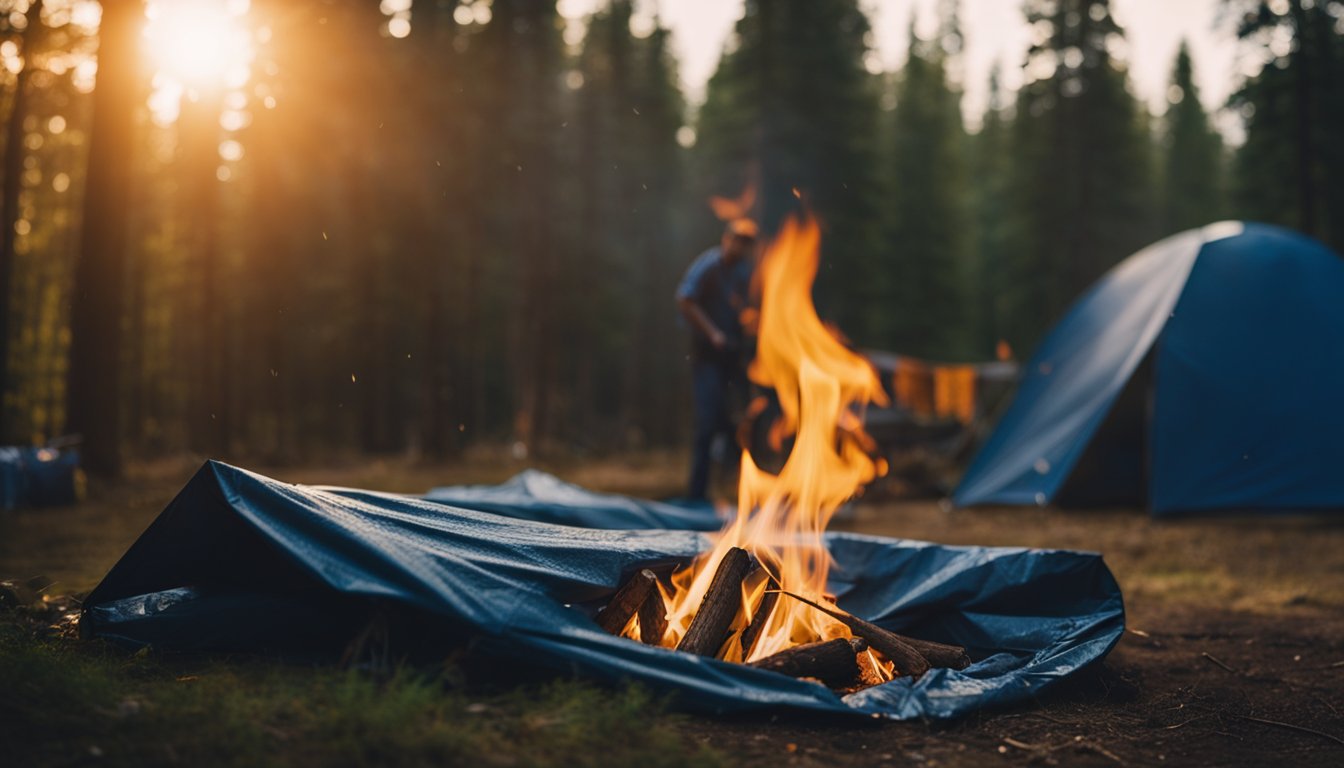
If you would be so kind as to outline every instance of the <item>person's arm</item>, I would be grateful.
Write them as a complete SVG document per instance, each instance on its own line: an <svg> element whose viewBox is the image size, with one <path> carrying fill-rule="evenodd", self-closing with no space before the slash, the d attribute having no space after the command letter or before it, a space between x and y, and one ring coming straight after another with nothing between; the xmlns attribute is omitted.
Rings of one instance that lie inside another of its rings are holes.
<svg viewBox="0 0 1344 768"><path fill-rule="evenodd" d="M722 330L717 327L697 302L696 298L702 291L702 285L715 260L710 250L698 257L688 269L677 289L675 296L679 310L690 326L693 332L701 335L716 349L724 349L727 344L727 338Z"/></svg>
<svg viewBox="0 0 1344 768"><path fill-rule="evenodd" d="M683 315L695 330L704 335L715 349L724 349L727 344L726 336L709 318L703 310L691 297L678 295L677 300L678 306Z"/></svg>

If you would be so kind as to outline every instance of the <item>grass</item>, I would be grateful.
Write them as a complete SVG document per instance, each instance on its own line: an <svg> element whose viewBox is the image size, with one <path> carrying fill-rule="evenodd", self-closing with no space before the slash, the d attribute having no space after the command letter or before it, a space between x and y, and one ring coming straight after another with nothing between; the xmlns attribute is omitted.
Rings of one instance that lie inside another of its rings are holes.
<svg viewBox="0 0 1344 768"><path fill-rule="evenodd" d="M131 655L96 643L83 643L47 629L20 610L0 613L0 750L10 765L69 765L96 758L103 765L263 766L305 764L364 766L475 765L490 766L723 765L723 756L688 743L662 705L639 687L605 689L561 679L503 691L472 690L451 666L435 671L399 669L383 680L364 672L254 660L160 658L146 654Z"/></svg>
<svg viewBox="0 0 1344 768"><path fill-rule="evenodd" d="M0 609L0 765L127 765L256 766L310 764L356 766L480 765L496 766L723 765L724 755L690 742L682 718L639 687L603 688L577 681L552 679L499 689L466 682L461 668L450 662L438 670L400 669L388 676L254 659L131 655L103 643L78 641L56 612L35 601L32 607ZM127 483L92 490L90 499L77 506L0 515L0 578L39 582L53 595L90 591L199 466L196 461L182 460L134 467ZM499 482L523 467L503 460L479 461L443 468L374 461L314 469L260 471L297 481L416 493L437 484ZM655 456L631 471L597 463L577 475L565 464L546 468L583 483L619 491L657 495L644 483L676 483Z"/></svg>

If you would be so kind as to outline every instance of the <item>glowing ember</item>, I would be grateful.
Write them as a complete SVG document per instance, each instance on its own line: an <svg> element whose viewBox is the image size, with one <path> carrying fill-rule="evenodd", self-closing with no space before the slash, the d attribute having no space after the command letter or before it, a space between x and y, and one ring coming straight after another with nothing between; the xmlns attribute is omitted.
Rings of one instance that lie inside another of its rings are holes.
<svg viewBox="0 0 1344 768"><path fill-rule="evenodd" d="M721 560L734 546L747 550L763 566L743 583L741 607L717 656L728 661L754 661L802 644L853 636L849 626L788 596L766 599L766 592L781 589L820 603L827 600L825 592L830 560L821 535L837 509L886 468L864 449L870 444L862 429L861 409L869 403L884 403L886 398L876 373L866 360L845 348L817 316L810 293L817 270L820 234L814 218L789 219L767 250L760 272L762 294L757 355L748 370L751 380L777 392L783 416L772 431L773 441L794 436L793 448L778 476L764 471L743 451L737 516L718 536L714 548L674 575L670 592L664 587L669 619L659 645L675 648L687 631L700 608ZM892 664L870 648L858 655L863 679L869 684L892 678ZM744 657L742 635L758 611L766 611L775 606ZM625 628L624 636L640 639L638 619Z"/></svg>

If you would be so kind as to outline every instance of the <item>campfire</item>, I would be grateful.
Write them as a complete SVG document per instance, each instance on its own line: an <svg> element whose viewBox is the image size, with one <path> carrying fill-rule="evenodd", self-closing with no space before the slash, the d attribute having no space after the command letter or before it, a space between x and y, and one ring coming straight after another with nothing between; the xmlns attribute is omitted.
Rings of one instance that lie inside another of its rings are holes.
<svg viewBox="0 0 1344 768"><path fill-rule="evenodd" d="M591 493L559 482L460 488L443 501L363 490L298 486L209 460L83 602L80 633L137 648L291 654L330 659L373 636L409 658L438 659L445 643L473 632L489 637L488 652L507 659L527 658L607 680L635 680L680 695L685 706L714 713L779 708L904 719L957 717L981 708L1022 702L1108 653L1124 632L1123 595L1099 554L1052 550L949 546L824 530L839 507L885 470L862 430L864 408L885 398L874 370L821 324L809 299L821 238L815 222L805 218L787 222L763 259L758 349L750 377L778 393L781 413L769 436L777 453L792 441L786 460L744 455L737 517L714 536L699 532L698 520L639 514L640 525L602 526L602 511L649 503ZM975 666L962 648L895 634L886 627L973 646ZM657 517L676 526L647 527Z"/></svg>
<svg viewBox="0 0 1344 768"><path fill-rule="evenodd" d="M887 399L874 369L865 359L847 349L818 317L810 295L818 264L820 233L816 220L808 216L788 219L766 252L759 272L761 299L757 353L748 370L750 380L777 393L782 414L770 431L773 448L792 437L793 447L777 475L760 468L743 450L736 515L716 537L714 547L674 573L639 570L616 592L595 619L607 632L641 642L814 680L838 691L855 691L899 677L918 677L932 667L965 668L970 662L963 648L901 636L838 608L826 590L831 561L821 536L838 508L886 470L884 462L871 456L872 445L862 428L862 408Z"/></svg>

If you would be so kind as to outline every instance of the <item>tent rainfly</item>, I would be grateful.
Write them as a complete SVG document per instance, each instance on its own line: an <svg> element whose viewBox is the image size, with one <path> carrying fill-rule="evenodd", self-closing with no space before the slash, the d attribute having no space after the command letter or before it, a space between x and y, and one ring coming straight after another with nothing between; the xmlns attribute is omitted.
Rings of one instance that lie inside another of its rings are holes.
<svg viewBox="0 0 1344 768"><path fill-rule="evenodd" d="M1066 507L1146 503L1155 516L1207 511L1344 510L1344 261L1314 239L1264 224L1223 222L1171 236L1132 255L1091 287L1046 337L1024 370L1019 390L993 433L973 460L954 495L956 505L1057 503Z"/></svg>

